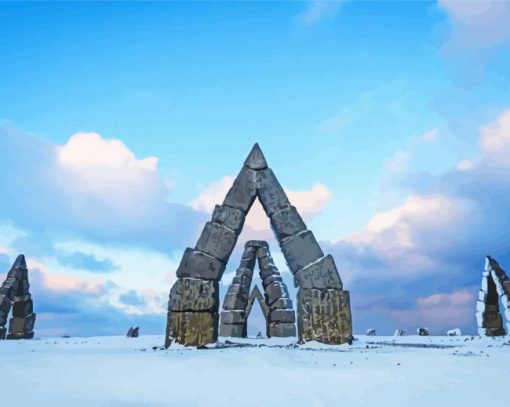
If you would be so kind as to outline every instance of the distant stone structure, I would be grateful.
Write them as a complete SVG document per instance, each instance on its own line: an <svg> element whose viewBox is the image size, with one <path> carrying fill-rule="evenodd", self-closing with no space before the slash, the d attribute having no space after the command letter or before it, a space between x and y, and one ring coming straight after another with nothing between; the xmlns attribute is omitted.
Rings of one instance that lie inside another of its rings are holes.
<svg viewBox="0 0 510 407"><path fill-rule="evenodd" d="M476 317L478 325L478 333L482 336L502 336L510 331L510 281L508 277L496 260L489 256L487 256L484 270L482 276L482 282L477 303L477 308ZM504 309L503 316L499 306L500 299ZM507 330L505 331L503 321L505 317Z"/></svg>
<svg viewBox="0 0 510 407"><path fill-rule="evenodd" d="M266 337L283 337L296 336L295 315L287 288L281 277L279 272L274 263L270 253L268 244L264 241L253 240L246 243L240 265L224 299L220 320L219 336L247 337L247 321L255 300L257 300L263 312L266 322ZM264 298L256 284L250 294L249 293L256 259L258 260L260 276L264 290Z"/></svg>
<svg viewBox="0 0 510 407"><path fill-rule="evenodd" d="M461 336L462 334L460 329L459 328L455 328L447 331L447 336Z"/></svg>
<svg viewBox="0 0 510 407"><path fill-rule="evenodd" d="M126 337L131 338L135 338L139 336L139 327L137 326L133 326L131 327L130 327L126 335Z"/></svg>
<svg viewBox="0 0 510 407"><path fill-rule="evenodd" d="M429 336L429 330L426 328L418 328L417 331L418 335L421 336Z"/></svg>
<svg viewBox="0 0 510 407"><path fill-rule="evenodd" d="M28 271L24 255L20 254L16 259L0 289L0 339L28 339L33 338L34 334L33 330L35 322L36 315L33 311L33 302L29 290ZM5 327L9 313L12 307L12 317L9 321L9 327L8 334Z"/></svg>
<svg viewBox="0 0 510 407"><path fill-rule="evenodd" d="M266 214L270 219L271 225L299 291L297 295L297 314L298 336L301 341L316 341L332 344L339 344L352 341L352 326L349 295L344 289L332 256L323 253L312 232L306 226L296 209L289 201L283 189L268 165L259 146L255 144L222 204L215 207L211 221L207 222L195 247L186 249L177 271L178 279L170 291L165 342L167 348L173 341L190 346L202 346L216 341L218 336L219 286L224 270L244 225L245 218L255 199L259 199ZM277 291L281 285L275 285Z"/></svg>
<svg viewBox="0 0 510 407"><path fill-rule="evenodd" d="M394 332L394 336L403 336L405 332L404 330L400 329L396 329L395 334Z"/></svg>
<svg viewBox="0 0 510 407"><path fill-rule="evenodd" d="M368 336L376 336L376 330L374 329L367 329L366 334Z"/></svg>

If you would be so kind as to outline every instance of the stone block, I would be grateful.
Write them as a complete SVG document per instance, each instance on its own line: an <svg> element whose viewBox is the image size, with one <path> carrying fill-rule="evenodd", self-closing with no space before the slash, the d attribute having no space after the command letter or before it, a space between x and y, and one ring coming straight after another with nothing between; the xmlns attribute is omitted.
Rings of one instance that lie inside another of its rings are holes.
<svg viewBox="0 0 510 407"><path fill-rule="evenodd" d="M503 322L501 314L498 312L484 312L483 315L483 323L482 327L484 328L495 329L499 329L503 327Z"/></svg>
<svg viewBox="0 0 510 407"><path fill-rule="evenodd" d="M165 341L165 347L170 346L171 342L175 341L186 346L201 346L216 342L218 335L218 314L206 312L173 312L168 312L167 331L167 337Z"/></svg>
<svg viewBox="0 0 510 407"><path fill-rule="evenodd" d="M259 257L258 259L259 269L266 269L273 265L275 265L271 256L265 256L263 257Z"/></svg>
<svg viewBox="0 0 510 407"><path fill-rule="evenodd" d="M273 303L268 307L272 310L281 309L293 309L293 304L291 299L289 298L280 298Z"/></svg>
<svg viewBox="0 0 510 407"><path fill-rule="evenodd" d="M480 328L482 328L483 324L483 313L481 312L476 312L475 317L476 315L477 325Z"/></svg>
<svg viewBox="0 0 510 407"><path fill-rule="evenodd" d="M481 286L481 290L487 292L488 292L488 277L484 275L482 278Z"/></svg>
<svg viewBox="0 0 510 407"><path fill-rule="evenodd" d="M282 209L289 207L290 203L283 189L277 179L272 170L269 168L258 172L258 179L259 189L258 193L259 199L267 215L270 216L274 213Z"/></svg>
<svg viewBox="0 0 510 407"><path fill-rule="evenodd" d="M16 333L23 332L24 330L25 322L25 318L14 318L14 317L9 319L9 333Z"/></svg>
<svg viewBox="0 0 510 407"><path fill-rule="evenodd" d="M229 337L246 338L247 336L247 329L245 324L220 324L219 332L219 336L224 337Z"/></svg>
<svg viewBox="0 0 510 407"><path fill-rule="evenodd" d="M503 289L506 294L510 295L510 281L505 281L501 284L503 285Z"/></svg>
<svg viewBox="0 0 510 407"><path fill-rule="evenodd" d="M240 285L244 287L248 290L251 284L251 280L248 276L244 275L240 276L242 277L235 276L232 281L232 284L236 284Z"/></svg>
<svg viewBox="0 0 510 407"><path fill-rule="evenodd" d="M294 282L296 287L306 288L327 289L342 289L342 283L333 258L331 255L323 257L311 264L297 271L294 276Z"/></svg>
<svg viewBox="0 0 510 407"><path fill-rule="evenodd" d="M235 284L231 284L228 288L227 294L240 294L244 293L248 294L248 288L250 288L245 286L247 285Z"/></svg>
<svg viewBox="0 0 510 407"><path fill-rule="evenodd" d="M349 291L333 290L303 289L299 289L298 294L298 329L300 339L306 341L315 340L323 343L332 344L340 344L350 341L352 337L352 319L350 309Z"/></svg>
<svg viewBox="0 0 510 407"><path fill-rule="evenodd" d="M4 295L0 295L0 311L7 313L10 311L12 304L12 302L9 297L8 297Z"/></svg>
<svg viewBox="0 0 510 407"><path fill-rule="evenodd" d="M245 218L245 214L242 210L224 205L216 205L212 215L212 222L218 223L223 225L235 231L238 236L241 232L244 225Z"/></svg>
<svg viewBox="0 0 510 407"><path fill-rule="evenodd" d="M212 256L202 252L187 248L184 253L176 273L178 278L183 278L188 277L219 281L221 278L225 269L225 263Z"/></svg>
<svg viewBox="0 0 510 407"><path fill-rule="evenodd" d="M33 331L35 323L36 318L36 314L30 314L26 316L25 315L24 322L23 332L28 332Z"/></svg>
<svg viewBox="0 0 510 407"><path fill-rule="evenodd" d="M242 294L226 294L226 295L223 302L223 309L226 310L242 310L246 309L248 303L248 299L249 295L244 293Z"/></svg>
<svg viewBox="0 0 510 407"><path fill-rule="evenodd" d="M273 275L280 275L279 271L278 270L275 265L270 265L270 266L265 268L261 268L259 274L261 279L263 280Z"/></svg>
<svg viewBox="0 0 510 407"><path fill-rule="evenodd" d="M33 313L33 300L29 300L27 301L14 302L12 306L12 313L13 317L25 317L25 316Z"/></svg>
<svg viewBox="0 0 510 407"><path fill-rule="evenodd" d="M242 210L246 215L251 207L256 197L257 191L257 172L244 166L240 171L232 186L228 192L223 202L224 205Z"/></svg>
<svg viewBox="0 0 510 407"><path fill-rule="evenodd" d="M294 323L270 323L267 328L267 337L292 337L296 336L296 327Z"/></svg>
<svg viewBox="0 0 510 407"><path fill-rule="evenodd" d="M2 340L6 338L7 330L5 327L0 327L0 340Z"/></svg>
<svg viewBox="0 0 510 407"><path fill-rule="evenodd" d="M268 286L275 282L283 283L283 280L280 275L278 275L274 274L270 276L263 280L262 279L262 284L264 288L264 289Z"/></svg>
<svg viewBox="0 0 510 407"><path fill-rule="evenodd" d="M487 292L483 291L484 290L479 290L478 295L478 301L480 301L485 302L487 299Z"/></svg>
<svg viewBox="0 0 510 407"><path fill-rule="evenodd" d="M269 246L267 242L263 240L250 240L246 242L245 247L246 248L254 248L256 252L262 247L264 247L268 248Z"/></svg>
<svg viewBox="0 0 510 407"><path fill-rule="evenodd" d="M295 314L294 310L289 310L277 309L279 310L274 310L270 311L269 316L270 323L271 322L292 323L296 322Z"/></svg>
<svg viewBox="0 0 510 407"><path fill-rule="evenodd" d="M259 170L267 168L267 163L263 154L258 144L256 142L249 155L244 162L244 166L251 168L255 170Z"/></svg>
<svg viewBox="0 0 510 407"><path fill-rule="evenodd" d="M217 223L207 222L197 243L195 249L210 255L220 260L226 264L237 241L237 235L233 230Z"/></svg>
<svg viewBox="0 0 510 407"><path fill-rule="evenodd" d="M278 211L273 213L270 218L271 225L272 229L276 236L278 241L291 237L297 234L302 231L306 230L306 226L304 222L294 206L288 206Z"/></svg>
<svg viewBox="0 0 510 407"><path fill-rule="evenodd" d="M477 301L476 306L476 310L479 312L485 312L486 306L485 302L481 301Z"/></svg>
<svg viewBox="0 0 510 407"><path fill-rule="evenodd" d="M324 256L324 255L312 232L307 230L280 243L281 248L290 270L294 273L314 262L318 259Z"/></svg>
<svg viewBox="0 0 510 407"><path fill-rule="evenodd" d="M242 310L229 310L227 311L222 311L220 315L220 323L223 324L244 324L246 321L246 312Z"/></svg>
<svg viewBox="0 0 510 407"><path fill-rule="evenodd" d="M182 312L187 311L202 311L217 312L219 301L219 290L218 283L214 281L189 278L182 279L179 279L173 286L170 292L168 310L171 311L178 311Z"/></svg>
<svg viewBox="0 0 510 407"><path fill-rule="evenodd" d="M278 282L274 282L267 286L264 291L265 300L266 304L270 306L277 300L281 298L290 298L286 286L282 283Z"/></svg>
<svg viewBox="0 0 510 407"><path fill-rule="evenodd" d="M251 258L242 258L240 262L239 268L246 268L252 270L254 269L256 261L256 257L255 256Z"/></svg>

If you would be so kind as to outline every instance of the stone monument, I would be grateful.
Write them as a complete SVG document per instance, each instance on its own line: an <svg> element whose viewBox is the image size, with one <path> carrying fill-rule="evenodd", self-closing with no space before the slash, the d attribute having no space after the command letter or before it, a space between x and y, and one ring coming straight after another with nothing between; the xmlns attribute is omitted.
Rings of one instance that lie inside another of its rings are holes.
<svg viewBox="0 0 510 407"><path fill-rule="evenodd" d="M211 221L207 222L195 247L186 249L177 271L178 280L170 290L165 341L166 348L174 341L189 346L202 346L216 341L218 336L219 289L218 285L244 224L245 218L256 198L260 201L265 212L269 218L276 238L299 290L297 296L297 316L298 336L301 341L317 341L330 344L339 344L352 341L352 326L349 293L345 291L332 256L324 254L313 234L306 226L296 209L289 201L284 191L267 162L259 146L255 144L222 204L215 207Z"/></svg>

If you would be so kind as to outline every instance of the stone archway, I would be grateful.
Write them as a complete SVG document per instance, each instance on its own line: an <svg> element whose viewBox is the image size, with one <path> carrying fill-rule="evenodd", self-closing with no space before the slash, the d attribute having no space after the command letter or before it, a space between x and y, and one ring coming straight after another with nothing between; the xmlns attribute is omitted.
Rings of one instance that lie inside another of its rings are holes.
<svg viewBox="0 0 510 407"><path fill-rule="evenodd" d="M33 331L36 314L33 313L33 302L29 292L28 271L24 255L20 254L16 259L8 274L6 279L0 288L0 339L5 339L7 333L7 339L28 339L33 338L34 333ZM9 330L8 335L5 327L9 313L12 307L12 317L9 321Z"/></svg>
<svg viewBox="0 0 510 407"><path fill-rule="evenodd" d="M352 337L352 326L349 293L344 290L333 258L323 253L313 234L306 226L296 209L289 201L284 191L267 162L259 146L255 144L222 204L215 207L211 221L207 222L195 247L186 249L177 271L178 279L170 291L165 342L167 348L173 341L190 346L199 346L215 342L218 336L219 282L244 224L245 218L256 198L260 201L271 225L282 252L299 288L297 298L297 313L298 335L301 341L315 340L323 343L338 344L349 342Z"/></svg>
<svg viewBox="0 0 510 407"><path fill-rule="evenodd" d="M510 281L508 277L496 260L487 255L485 267L483 274L481 288L479 292L479 298L477 302L477 311L476 315L478 326L478 334L484 336L502 336L510 332ZM506 324L507 330L505 331L503 320L506 320ZM504 310L500 310L500 299L503 306Z"/></svg>
<svg viewBox="0 0 510 407"><path fill-rule="evenodd" d="M256 240L246 242L240 265L228 289L223 302L223 310L220 315L219 336L247 338L247 323L249 315L255 300L259 302L266 321L266 337L283 337L296 336L295 314L287 288L281 277L279 272L272 259L267 242ZM264 290L264 297L257 286L250 292L254 269L256 260L258 263L260 276Z"/></svg>

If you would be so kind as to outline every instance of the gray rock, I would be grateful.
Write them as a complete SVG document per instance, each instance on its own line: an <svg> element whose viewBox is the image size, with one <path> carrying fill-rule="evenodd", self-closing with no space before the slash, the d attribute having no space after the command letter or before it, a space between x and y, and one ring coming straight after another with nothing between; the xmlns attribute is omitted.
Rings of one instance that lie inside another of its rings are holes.
<svg viewBox="0 0 510 407"><path fill-rule="evenodd" d="M376 336L376 330L374 329L367 329L366 334L368 336Z"/></svg>
<svg viewBox="0 0 510 407"><path fill-rule="evenodd" d="M262 284L264 288L264 289L268 286L274 282L279 282L283 284L283 280L280 275L279 275L273 274L275 275L272 275L263 280L262 279Z"/></svg>
<svg viewBox="0 0 510 407"><path fill-rule="evenodd" d="M237 294L244 293L248 294L248 287L245 285L238 284L232 283L228 288L227 294Z"/></svg>
<svg viewBox="0 0 510 407"><path fill-rule="evenodd" d="M270 322L293 323L297 322L296 321L295 314L294 310L286 310L278 309L276 310L271 310L269 316Z"/></svg>
<svg viewBox="0 0 510 407"><path fill-rule="evenodd" d="M272 228L278 240L279 241L288 238L297 234L302 231L306 230L306 226L304 222L294 206L288 206L272 214L270 218Z"/></svg>
<svg viewBox="0 0 510 407"><path fill-rule="evenodd" d="M220 260L226 264L235 245L238 237L234 231L220 224L208 222L204 228L200 237L196 245L195 249L210 255Z"/></svg>
<svg viewBox="0 0 510 407"><path fill-rule="evenodd" d="M256 254L257 260L258 258L260 262L260 258L265 257L271 257L270 254L269 247L267 246L260 246L257 251Z"/></svg>
<svg viewBox="0 0 510 407"><path fill-rule="evenodd" d="M270 323L268 327L268 337L292 337L296 336L296 327L294 323Z"/></svg>
<svg viewBox="0 0 510 407"><path fill-rule="evenodd" d="M258 177L259 189L258 193L259 199L267 215L270 216L274 213L291 205L283 189L271 169L267 168L258 172Z"/></svg>
<svg viewBox="0 0 510 407"><path fill-rule="evenodd" d="M235 231L238 236L240 234L244 225L245 217L245 213L241 210L224 205L216 205L212 217L212 222L218 223L223 225Z"/></svg>
<svg viewBox="0 0 510 407"><path fill-rule="evenodd" d="M219 281L221 278L225 269L225 263L212 256L202 252L187 248L184 253L176 273L178 278L184 278L188 277Z"/></svg>
<svg viewBox="0 0 510 407"><path fill-rule="evenodd" d="M255 143L250 153L246 159L243 165L254 170L259 170L267 168L267 163L263 154L258 144L259 143Z"/></svg>
<svg viewBox="0 0 510 407"><path fill-rule="evenodd" d="M245 310L247 306L249 294L239 293L241 294L226 294L223 303L223 310Z"/></svg>
<svg viewBox="0 0 510 407"><path fill-rule="evenodd" d="M268 306L270 306L277 300L281 298L290 298L286 286L282 283L276 281L266 287L265 288L265 301Z"/></svg>
<svg viewBox="0 0 510 407"><path fill-rule="evenodd" d="M23 301L15 302L12 305L12 311L13 317L25 317L25 316L33 313L33 303L32 299L27 301Z"/></svg>
<svg viewBox="0 0 510 407"><path fill-rule="evenodd" d="M275 265L271 265L265 268L261 268L259 272L260 278L263 280L271 276L276 275L280 275L280 274L278 270Z"/></svg>
<svg viewBox="0 0 510 407"><path fill-rule="evenodd" d="M263 240L250 240L246 242L245 246L245 250L247 250L249 248L254 248L256 253L258 252L259 248L263 247L267 248L269 247L267 242Z"/></svg>
<svg viewBox="0 0 510 407"><path fill-rule="evenodd" d="M332 256L328 255L323 257L311 264L297 271L294 276L294 282L296 287L308 288L325 289L331 288L334 289L342 289L342 283Z"/></svg>
<svg viewBox="0 0 510 407"><path fill-rule="evenodd" d="M426 328L418 328L417 331L418 335L421 336L429 336L429 330Z"/></svg>
<svg viewBox="0 0 510 407"><path fill-rule="evenodd" d="M244 324L246 321L246 312L243 310L229 310L227 311L222 311L220 315L220 323L223 324Z"/></svg>
<svg viewBox="0 0 510 407"><path fill-rule="evenodd" d="M220 324L219 331L219 336L224 337L228 337L247 338L246 327L244 324Z"/></svg>
<svg viewBox="0 0 510 407"><path fill-rule="evenodd" d="M270 305L270 309L272 310L279 309L285 309L283 310L291 309L293 308L293 304L291 299L289 298L280 298L274 302Z"/></svg>
<svg viewBox="0 0 510 407"><path fill-rule="evenodd" d="M318 259L324 256L324 255L312 232L307 230L296 235L282 242L281 243L281 248L290 270L294 273L314 262Z"/></svg>
<svg viewBox="0 0 510 407"><path fill-rule="evenodd" d="M232 186L228 192L223 203L225 205L242 210L244 213L248 213L256 197L257 191L257 172L244 166L239 173Z"/></svg>
<svg viewBox="0 0 510 407"><path fill-rule="evenodd" d="M217 312L219 300L219 292L218 283L214 281L189 278L178 279L170 291L168 309L170 311L177 311L181 312L188 311L200 311Z"/></svg>

